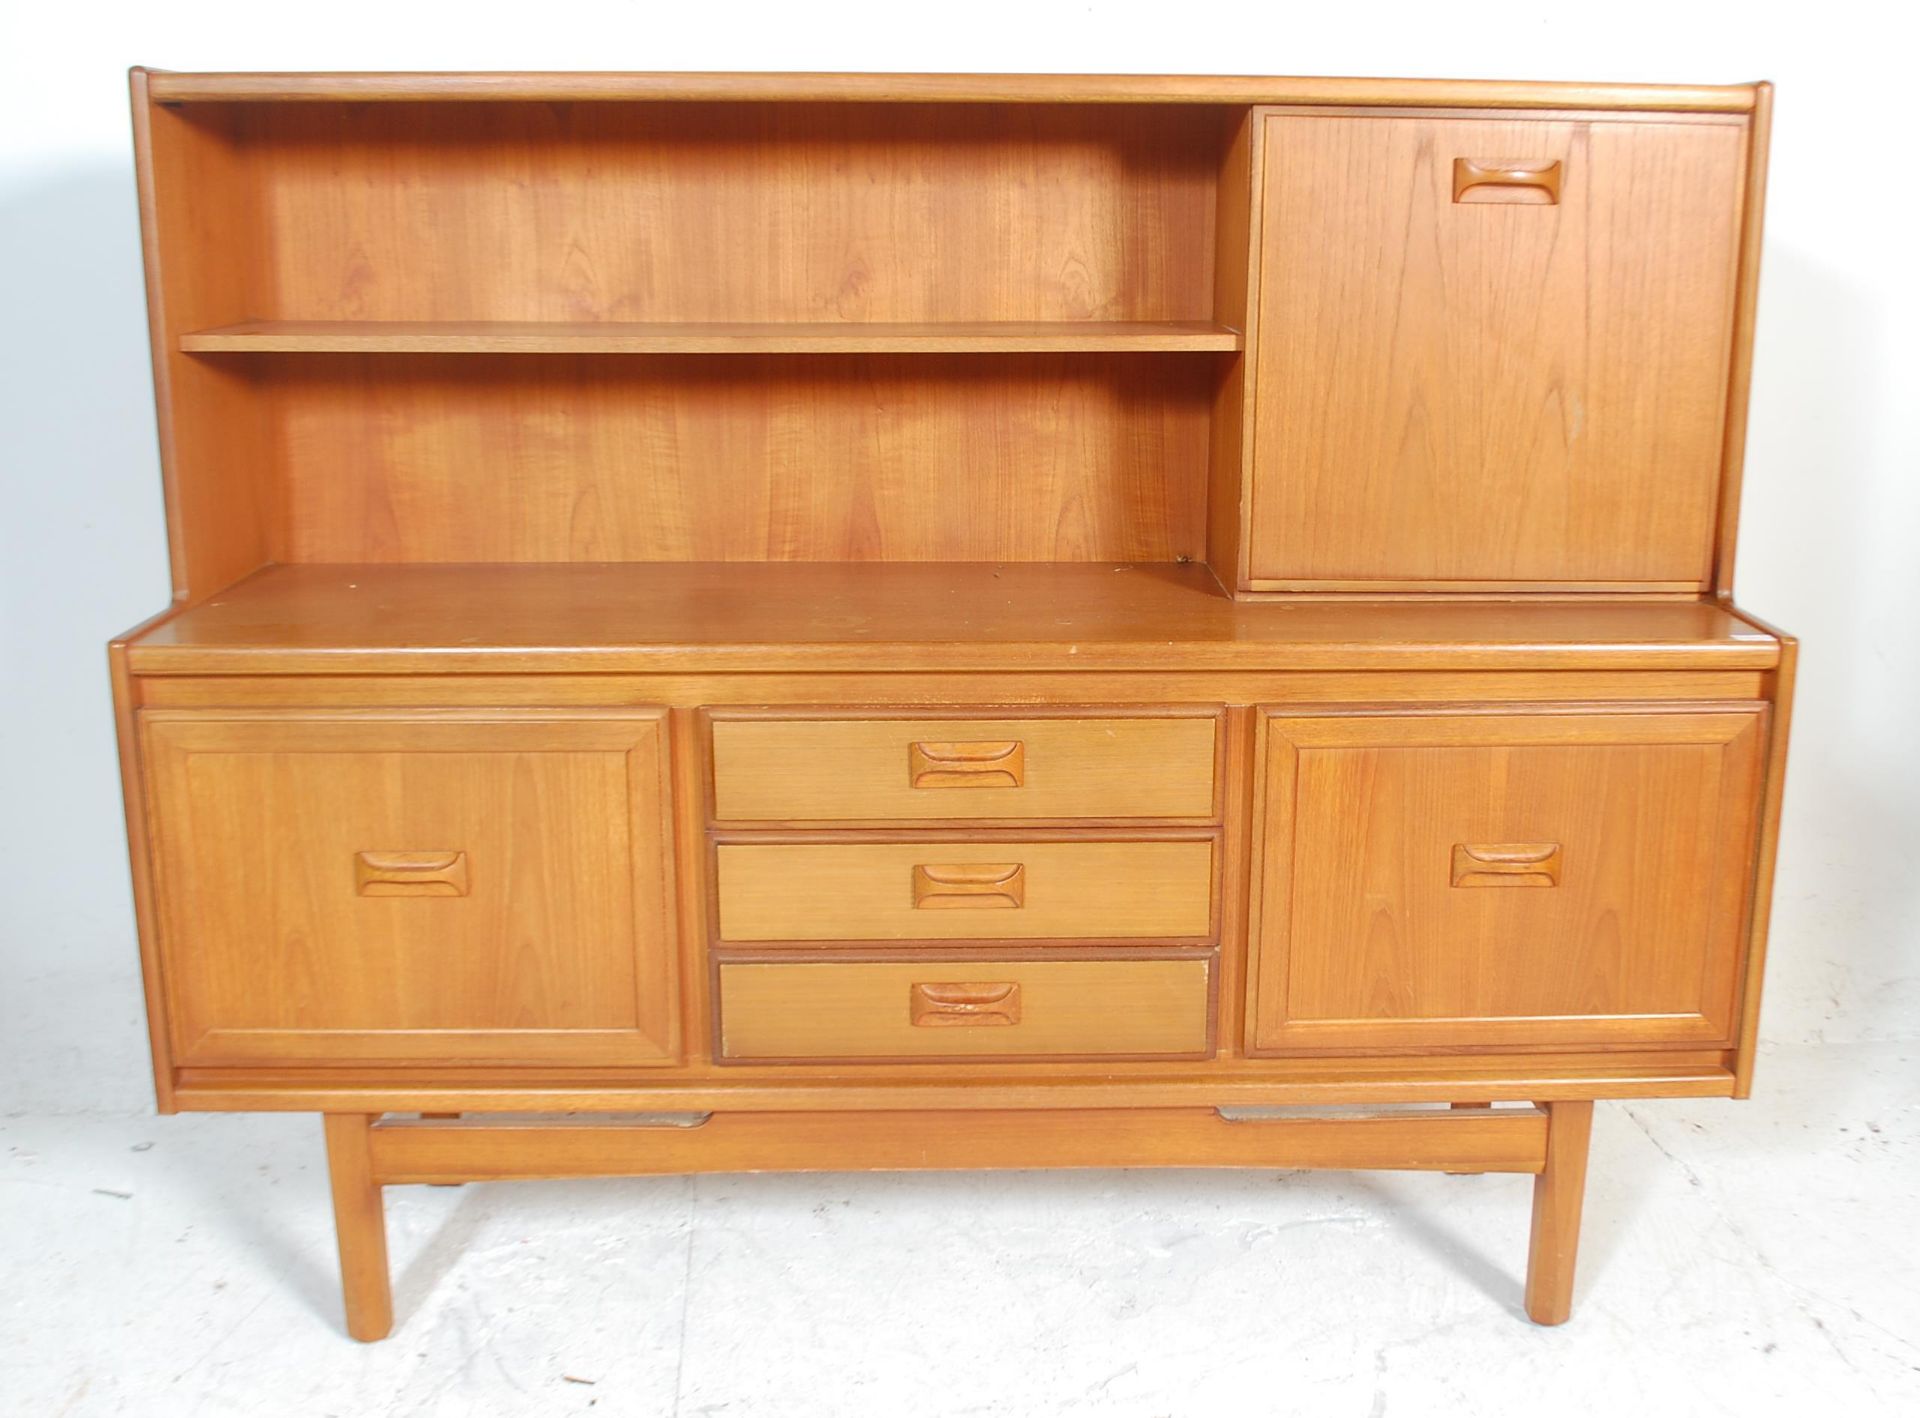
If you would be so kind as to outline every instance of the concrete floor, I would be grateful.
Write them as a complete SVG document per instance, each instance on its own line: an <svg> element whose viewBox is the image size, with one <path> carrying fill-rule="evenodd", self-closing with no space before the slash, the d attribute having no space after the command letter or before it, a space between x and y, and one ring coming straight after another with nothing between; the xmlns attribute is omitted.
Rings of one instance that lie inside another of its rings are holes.
<svg viewBox="0 0 1920 1418"><path fill-rule="evenodd" d="M599 1415L1326 1414L1727 1415L1920 1413L1920 1049L1866 1044L1772 1049L1764 1059L1759 1100L1604 1104L1598 1112L1575 1320L1557 1331L1532 1328L1518 1314L1530 1184L1523 1178L1377 1174L1145 1172L733 1177L396 1189L388 1193L398 1329L385 1344L358 1346L341 1332L319 1125L309 1116L14 1116L0 1122L0 1412L9 1415Z"/></svg>

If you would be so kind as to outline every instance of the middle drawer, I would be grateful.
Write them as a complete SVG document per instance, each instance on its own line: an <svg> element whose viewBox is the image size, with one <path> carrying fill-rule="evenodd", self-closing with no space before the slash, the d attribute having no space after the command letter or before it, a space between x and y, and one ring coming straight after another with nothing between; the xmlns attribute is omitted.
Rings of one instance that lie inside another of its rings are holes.
<svg viewBox="0 0 1920 1418"><path fill-rule="evenodd" d="M1212 935L1214 842L1210 836L1175 840L963 841L791 843L722 843L715 849L719 938L729 942L994 939L1200 938Z"/></svg>

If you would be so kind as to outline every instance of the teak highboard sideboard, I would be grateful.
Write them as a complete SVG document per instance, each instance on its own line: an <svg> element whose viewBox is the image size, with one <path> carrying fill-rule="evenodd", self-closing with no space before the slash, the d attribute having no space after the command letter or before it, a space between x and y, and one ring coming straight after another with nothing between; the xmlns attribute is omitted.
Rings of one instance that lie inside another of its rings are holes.
<svg viewBox="0 0 1920 1418"><path fill-rule="evenodd" d="M381 1191L391 1184L723 1170L1175 1166L1403 1168L1535 1175L1526 1311L1542 1324L1568 1319L1593 1101L1749 1094L1796 644L1731 601L1770 89L1320 79L629 74L190 74L135 70L133 102L175 604L110 649L159 1108L323 1113L351 1335L376 1340L392 1327Z"/></svg>

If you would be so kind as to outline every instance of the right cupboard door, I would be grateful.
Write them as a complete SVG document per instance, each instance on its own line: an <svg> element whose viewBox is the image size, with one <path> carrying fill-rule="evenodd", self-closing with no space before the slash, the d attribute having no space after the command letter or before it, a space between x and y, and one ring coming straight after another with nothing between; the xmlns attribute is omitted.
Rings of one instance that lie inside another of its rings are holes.
<svg viewBox="0 0 1920 1418"><path fill-rule="evenodd" d="M1270 111L1261 120L1253 463L1247 587L1257 590L1702 589L1711 580L1748 130L1743 115L1559 118L1316 115Z"/></svg>
<svg viewBox="0 0 1920 1418"><path fill-rule="evenodd" d="M1271 711L1264 716L1249 1034L1253 1052L1427 1048L1724 1045L1732 1043L1751 892L1766 708L1310 714Z"/></svg>

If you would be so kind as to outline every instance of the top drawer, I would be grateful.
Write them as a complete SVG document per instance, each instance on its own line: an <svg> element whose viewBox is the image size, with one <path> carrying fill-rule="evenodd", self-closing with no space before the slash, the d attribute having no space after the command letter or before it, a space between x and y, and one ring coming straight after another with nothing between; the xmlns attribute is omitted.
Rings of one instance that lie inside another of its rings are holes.
<svg viewBox="0 0 1920 1418"><path fill-rule="evenodd" d="M1079 717L1034 716L986 719L929 718L717 717L712 722L715 820L794 823L976 820L1133 819L1212 819L1219 713L1170 711Z"/></svg>

